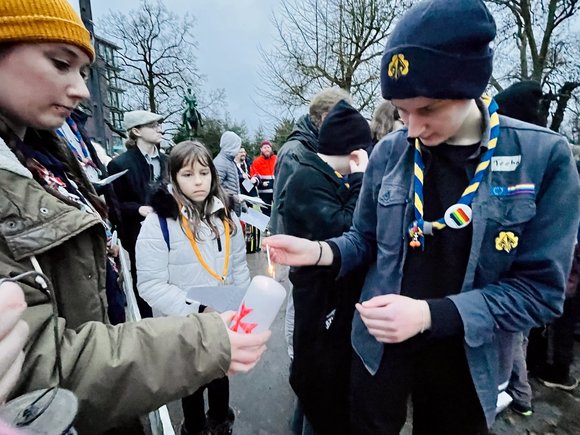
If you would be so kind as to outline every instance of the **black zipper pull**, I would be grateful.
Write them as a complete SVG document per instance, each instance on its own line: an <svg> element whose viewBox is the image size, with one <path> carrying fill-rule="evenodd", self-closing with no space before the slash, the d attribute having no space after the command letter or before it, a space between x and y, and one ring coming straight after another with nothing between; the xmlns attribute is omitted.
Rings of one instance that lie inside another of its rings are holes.
<svg viewBox="0 0 580 435"><path fill-rule="evenodd" d="M218 251L221 252L222 250L221 238L219 236L217 239L216 237L216 241L218 246Z"/></svg>

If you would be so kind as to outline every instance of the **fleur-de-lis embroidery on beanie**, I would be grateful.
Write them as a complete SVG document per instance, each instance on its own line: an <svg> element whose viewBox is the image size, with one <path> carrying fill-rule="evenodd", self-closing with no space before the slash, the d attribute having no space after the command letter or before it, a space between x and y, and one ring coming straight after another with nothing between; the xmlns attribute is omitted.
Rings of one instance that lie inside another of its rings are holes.
<svg viewBox="0 0 580 435"><path fill-rule="evenodd" d="M409 62L405 58L404 54L396 54L392 56L392 57L388 67L388 75L395 80L403 76L406 76L409 72Z"/></svg>

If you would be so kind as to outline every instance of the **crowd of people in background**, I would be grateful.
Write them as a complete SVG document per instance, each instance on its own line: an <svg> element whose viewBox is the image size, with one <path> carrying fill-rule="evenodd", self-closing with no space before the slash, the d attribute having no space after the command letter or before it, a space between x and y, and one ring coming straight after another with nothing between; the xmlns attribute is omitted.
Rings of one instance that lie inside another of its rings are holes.
<svg viewBox="0 0 580 435"><path fill-rule="evenodd" d="M502 393L513 411L527 418L535 413L529 375L548 387L571 391L579 385L571 370L575 330L580 319L579 178L566 138L548 129L539 114L544 95L540 83L521 80L492 98L484 95L492 70L495 22L483 1L424 0L406 11L387 40L380 73L382 100L369 120L360 113L348 91L331 86L315 94L283 144L262 140L258 156L249 156L238 133L224 131L215 157L201 141L190 139L162 151L164 115L138 109L124 113L125 152L111 159L100 155L84 127L87 117L77 106L90 97L85 81L95 54L90 35L67 0L9 0L0 7L0 404L41 389L72 391L79 411L58 433L66 433L73 425L81 434L120 434L142 429L138 417L180 398L182 407L181 435L227 435L235 432L228 377L254 368L265 350L271 332L244 335L228 329L238 305L229 303L231 294L243 294L252 279L246 258L267 246L272 261L289 267L290 292L285 312L285 333L290 364L289 383L297 398L290 426L296 435L353 434L398 434L405 425L410 397L413 433L486 434L493 424ZM245 219L258 212L269 220L265 232ZM139 320L128 321L127 306L136 299ZM17 434L15 427L0 420L0 434Z"/></svg>

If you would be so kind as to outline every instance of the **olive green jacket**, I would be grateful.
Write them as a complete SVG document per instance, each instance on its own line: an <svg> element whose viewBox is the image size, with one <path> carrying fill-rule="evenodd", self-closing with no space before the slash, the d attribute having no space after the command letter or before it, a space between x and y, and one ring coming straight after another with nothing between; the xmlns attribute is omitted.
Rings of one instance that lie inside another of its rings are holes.
<svg viewBox="0 0 580 435"><path fill-rule="evenodd" d="M66 204L50 194L33 179L31 174L19 161L4 141L0 138L0 276L7 276L33 270L31 258L35 257L53 285L59 313L59 341L61 346L63 370L63 387L72 390L80 400L80 409L75 426L81 434L99 433L126 420L153 410L163 404L192 393L213 379L224 376L230 364L230 347L226 329L219 315L209 314L151 319L113 326L107 324L105 290L105 231L98 218ZM11 396L54 385L56 380L55 361L55 342L51 320L51 305L43 293L30 285L23 285L28 306L23 319L30 325L30 338L25 349L26 358L20 382Z"/></svg>

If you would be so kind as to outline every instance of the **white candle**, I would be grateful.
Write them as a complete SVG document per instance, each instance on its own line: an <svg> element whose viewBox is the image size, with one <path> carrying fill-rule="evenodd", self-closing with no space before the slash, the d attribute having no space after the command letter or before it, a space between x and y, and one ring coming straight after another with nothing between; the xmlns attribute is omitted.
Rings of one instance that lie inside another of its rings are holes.
<svg viewBox="0 0 580 435"><path fill-rule="evenodd" d="M230 326L231 330L241 333L258 333L269 329L275 318L286 297L286 291L282 285L273 279L269 277L258 275L253 278L243 299L239 309Z"/></svg>

